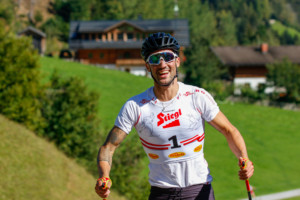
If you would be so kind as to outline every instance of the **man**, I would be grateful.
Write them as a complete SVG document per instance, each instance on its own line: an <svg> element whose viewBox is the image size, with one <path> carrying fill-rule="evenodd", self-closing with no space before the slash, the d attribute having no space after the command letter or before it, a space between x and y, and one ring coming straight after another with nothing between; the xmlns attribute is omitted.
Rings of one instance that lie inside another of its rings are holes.
<svg viewBox="0 0 300 200"><path fill-rule="evenodd" d="M149 167L150 171L149 176L149 181L151 185L151 192L148 200L185 199L214 199L214 194L211 184L212 178L209 172L208 166L203 154L204 136L204 123L206 121L224 135L228 142L230 148L240 162L246 161L246 166L238 172L240 179L245 180L252 176L254 169L252 162L249 161L245 144L241 135L237 129L233 126L219 109L216 103L210 94L203 89L181 83L177 80L178 68L180 65L180 60L178 56L180 47L175 38L169 34L161 33L162 32L153 34L146 38L142 46L141 54L146 63L146 68L151 74L154 81L154 86L142 93L129 99L122 108L115 122L115 125L110 132L104 144L99 150L98 159L99 178L96 184L95 189L98 195L103 198L108 197L111 185L111 181L109 177L112 161L112 157L115 150L131 130L133 126L136 128L145 151L150 161Z"/></svg>

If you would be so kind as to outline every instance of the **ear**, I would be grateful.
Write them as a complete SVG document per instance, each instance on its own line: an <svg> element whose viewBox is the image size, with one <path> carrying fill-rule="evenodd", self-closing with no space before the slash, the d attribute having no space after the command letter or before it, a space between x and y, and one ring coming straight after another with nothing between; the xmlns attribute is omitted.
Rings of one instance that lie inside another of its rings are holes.
<svg viewBox="0 0 300 200"><path fill-rule="evenodd" d="M180 67L180 57L177 57L176 59L176 63L177 67Z"/></svg>
<svg viewBox="0 0 300 200"><path fill-rule="evenodd" d="M151 72L150 67L151 66L147 63L145 63L146 68L148 72Z"/></svg>

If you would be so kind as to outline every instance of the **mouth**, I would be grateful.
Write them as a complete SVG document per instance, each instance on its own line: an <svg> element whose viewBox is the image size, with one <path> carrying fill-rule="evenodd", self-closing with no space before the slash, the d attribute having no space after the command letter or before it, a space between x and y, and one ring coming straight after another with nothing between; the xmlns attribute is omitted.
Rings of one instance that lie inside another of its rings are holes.
<svg viewBox="0 0 300 200"><path fill-rule="evenodd" d="M160 78L164 78L168 77L169 73L170 73L169 70L163 70L158 73L158 74Z"/></svg>

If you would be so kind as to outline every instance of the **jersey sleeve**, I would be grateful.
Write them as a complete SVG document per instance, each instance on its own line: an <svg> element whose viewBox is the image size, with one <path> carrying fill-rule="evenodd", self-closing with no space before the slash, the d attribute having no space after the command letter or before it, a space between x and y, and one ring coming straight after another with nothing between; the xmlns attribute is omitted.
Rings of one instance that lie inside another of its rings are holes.
<svg viewBox="0 0 300 200"><path fill-rule="evenodd" d="M132 100L128 100L123 106L120 111L115 121L115 126L119 127L121 129L128 134L129 134L132 129L132 128L137 121L138 120L139 112L138 107L134 101Z"/></svg>
<svg viewBox="0 0 300 200"><path fill-rule="evenodd" d="M212 121L216 116L220 110L217 104L214 99L211 95L210 93L203 89L196 89L195 101L195 105L198 110L201 114L202 118L208 122Z"/></svg>

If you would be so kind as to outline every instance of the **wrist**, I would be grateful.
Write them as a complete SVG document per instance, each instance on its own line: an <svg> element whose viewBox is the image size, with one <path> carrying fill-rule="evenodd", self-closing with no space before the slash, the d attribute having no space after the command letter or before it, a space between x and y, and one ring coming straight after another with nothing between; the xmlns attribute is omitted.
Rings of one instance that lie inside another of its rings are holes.
<svg viewBox="0 0 300 200"><path fill-rule="evenodd" d="M250 161L248 157L240 157L239 160L239 164L240 168L245 168L246 167L248 162Z"/></svg>
<svg viewBox="0 0 300 200"><path fill-rule="evenodd" d="M101 181L102 188L105 189L107 188L109 183L110 183L110 188L112 184L112 183L111 179L108 177L100 177L102 178L98 178L97 182Z"/></svg>

